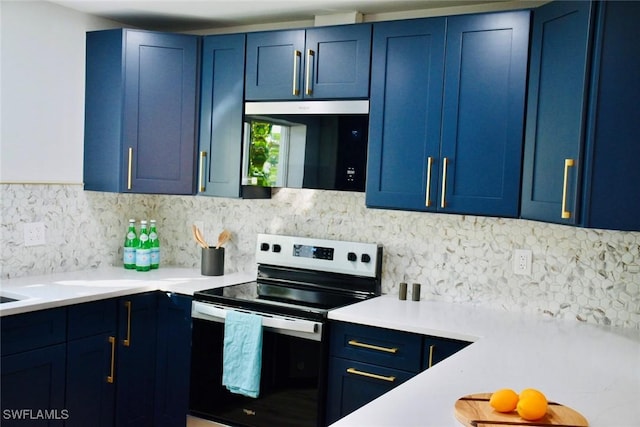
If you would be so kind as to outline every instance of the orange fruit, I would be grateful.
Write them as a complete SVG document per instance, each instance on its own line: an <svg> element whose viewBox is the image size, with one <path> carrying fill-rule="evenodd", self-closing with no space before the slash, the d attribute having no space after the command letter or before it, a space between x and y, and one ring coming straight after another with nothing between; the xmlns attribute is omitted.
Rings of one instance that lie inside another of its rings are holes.
<svg viewBox="0 0 640 427"><path fill-rule="evenodd" d="M522 392L516 408L518 415L522 418L529 421L535 421L545 416L547 412L547 407L548 405L546 397L541 393L535 390L532 392L526 393L523 398Z"/></svg>
<svg viewBox="0 0 640 427"><path fill-rule="evenodd" d="M543 399L547 402L546 396L540 391L536 389L532 388L528 388L523 390L522 390L519 395L519 399L523 399L530 396L535 396Z"/></svg>
<svg viewBox="0 0 640 427"><path fill-rule="evenodd" d="M497 412L510 412L516 409L517 404L519 399L518 394L514 390L510 389L500 389L493 393L492 394L489 401L490 406L494 408Z"/></svg>

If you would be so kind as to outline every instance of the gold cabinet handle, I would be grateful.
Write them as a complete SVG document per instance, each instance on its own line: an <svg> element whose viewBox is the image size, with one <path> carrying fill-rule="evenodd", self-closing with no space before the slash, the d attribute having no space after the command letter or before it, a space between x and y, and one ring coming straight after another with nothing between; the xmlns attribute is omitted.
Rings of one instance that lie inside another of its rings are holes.
<svg viewBox="0 0 640 427"><path fill-rule="evenodd" d="M305 74L306 77L305 82L305 91L306 95L310 95L314 92L311 86L311 78L310 80L311 72L311 59L315 54L313 50L309 49L307 51L307 56Z"/></svg>
<svg viewBox="0 0 640 427"><path fill-rule="evenodd" d="M293 89L292 91L294 96L298 96L299 94L298 75L298 65L301 59L301 52L298 50L294 50L293 65Z"/></svg>
<svg viewBox="0 0 640 427"><path fill-rule="evenodd" d="M357 375L364 376L366 377L389 382L394 382L396 378L395 376L385 376L371 373L358 370L354 368L348 368L346 371L347 373Z"/></svg>
<svg viewBox="0 0 640 427"><path fill-rule="evenodd" d="M447 171L448 159L445 157L443 160L443 164L442 183L442 187L441 204L441 208L445 208L446 206L446 187Z"/></svg>
<svg viewBox="0 0 640 427"><path fill-rule="evenodd" d="M204 181L204 169L206 157L207 154L206 151L201 151L200 154L200 161L199 168L200 166L199 183L199 191L203 193L206 189Z"/></svg>
<svg viewBox="0 0 640 427"><path fill-rule="evenodd" d="M435 345L430 345L429 347L428 364L428 368L431 368L433 364L433 354L435 349Z"/></svg>
<svg viewBox="0 0 640 427"><path fill-rule="evenodd" d="M127 310L127 336L123 341L123 345L128 348L131 344L131 301L125 301L125 303L124 304Z"/></svg>
<svg viewBox="0 0 640 427"><path fill-rule="evenodd" d="M562 208L561 219L567 219L571 218L571 212L566 209L567 198L568 186L568 180L569 168L574 166L574 159L565 159L564 166L563 190L562 197Z"/></svg>
<svg viewBox="0 0 640 427"><path fill-rule="evenodd" d="M385 352L394 354L397 353L398 349L397 347L393 347L393 348L378 346L370 344L360 342L356 340L351 340L347 342L349 345L368 349L373 350Z"/></svg>
<svg viewBox="0 0 640 427"><path fill-rule="evenodd" d="M128 161L127 182L127 189L130 190L132 189L132 172L133 152L133 148L129 146L128 151Z"/></svg>
<svg viewBox="0 0 640 427"><path fill-rule="evenodd" d="M108 340L111 345L111 355L110 370L110 374L107 378L107 383L113 383L114 381L114 376L115 354L115 346L116 340L114 336L109 336Z"/></svg>
<svg viewBox="0 0 640 427"><path fill-rule="evenodd" d="M427 159L427 167L426 188L426 192L425 205L426 207L430 207L432 203L431 202L430 194L431 190L431 178L433 159L430 155Z"/></svg>

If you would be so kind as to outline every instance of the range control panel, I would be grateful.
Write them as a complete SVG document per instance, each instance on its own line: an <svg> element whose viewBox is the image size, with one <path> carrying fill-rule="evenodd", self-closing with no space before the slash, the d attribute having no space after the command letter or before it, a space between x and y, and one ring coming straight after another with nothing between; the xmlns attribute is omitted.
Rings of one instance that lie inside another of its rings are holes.
<svg viewBox="0 0 640 427"><path fill-rule="evenodd" d="M258 264L264 264L300 268L370 277L376 277L382 259L382 248L379 244L309 238L267 234L259 234L257 241L256 260Z"/></svg>

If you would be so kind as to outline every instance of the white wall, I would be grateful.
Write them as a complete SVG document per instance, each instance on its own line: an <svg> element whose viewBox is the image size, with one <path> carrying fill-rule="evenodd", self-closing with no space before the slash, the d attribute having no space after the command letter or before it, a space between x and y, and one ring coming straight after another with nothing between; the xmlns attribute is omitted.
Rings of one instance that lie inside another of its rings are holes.
<svg viewBox="0 0 640 427"><path fill-rule="evenodd" d="M119 26L119 24L80 13L51 3L39 1L4 1L0 2L1 60L1 80L0 183L82 183L83 156L84 90L85 31Z"/></svg>

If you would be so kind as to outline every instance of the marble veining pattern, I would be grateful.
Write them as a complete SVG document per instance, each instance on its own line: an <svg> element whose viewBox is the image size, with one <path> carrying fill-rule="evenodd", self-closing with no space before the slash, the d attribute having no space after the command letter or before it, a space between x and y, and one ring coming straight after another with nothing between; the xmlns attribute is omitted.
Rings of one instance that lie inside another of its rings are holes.
<svg viewBox="0 0 640 427"><path fill-rule="evenodd" d="M223 227L234 233L226 247L226 271L255 271L255 234L263 232L382 243L384 247L383 293L397 293L398 282L422 283L422 298L496 307L511 311L535 311L558 317L571 317L580 321L640 329L640 233L585 229L523 220L372 209L365 208L364 194L327 191L278 189L270 200L243 200L198 196L136 195L83 191L80 185L40 185L2 184L1 254L0 278L7 278L121 264L123 235L129 218L157 220L162 244L162 264L199 267L200 251L191 236L190 226L195 222L202 224L207 240L214 243ZM26 247L23 243L23 223L35 221L45 222L47 245ZM533 271L529 277L512 273L513 250L518 248L531 249L533 254Z"/></svg>

